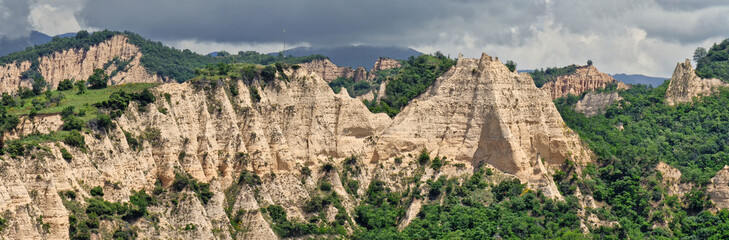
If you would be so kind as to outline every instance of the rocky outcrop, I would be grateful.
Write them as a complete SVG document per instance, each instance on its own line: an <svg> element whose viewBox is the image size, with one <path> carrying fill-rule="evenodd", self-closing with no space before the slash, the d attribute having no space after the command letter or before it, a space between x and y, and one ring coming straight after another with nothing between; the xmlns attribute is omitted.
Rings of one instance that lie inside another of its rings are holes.
<svg viewBox="0 0 729 240"><path fill-rule="evenodd" d="M545 84L542 88L549 93L550 97L554 99L566 96L570 94L578 96L585 92L607 87L610 84L618 84L618 89L628 88L628 85L622 83L617 81L609 75L601 72L593 65L588 65L577 68L575 73L556 77L556 79Z"/></svg>
<svg viewBox="0 0 729 240"><path fill-rule="evenodd" d="M113 85L140 82L162 82L170 79L164 79L156 75L149 74L140 62L143 55L138 47L128 42L126 37L122 35L116 35L108 40L85 49L71 49L55 53L39 58L38 70L53 89L57 87L58 83L65 79L85 80L92 74L94 69L101 68L111 75L109 84ZM21 74L31 68L31 62L26 61L19 63L11 63L0 67L0 92L16 92L19 86L31 88L31 80L21 80ZM114 73L118 68L117 63L128 62L127 66Z"/></svg>
<svg viewBox="0 0 729 240"><path fill-rule="evenodd" d="M591 152L582 145L577 135L567 128L549 97L546 93L535 87L530 76L526 73L518 74L510 71L496 58L483 54L480 59L459 58L456 66L439 78L435 82L427 91L414 100L393 119L394 123L379 138L377 151L371 162L380 162L407 152L412 152L424 147L432 151L432 155L446 156L456 161L469 162L473 165L489 164L500 170L518 177L533 189L539 189L549 196L560 196L549 174L553 167L561 165L567 159L580 163L591 162Z"/></svg>
<svg viewBox="0 0 729 240"><path fill-rule="evenodd" d="M320 77L328 83L336 79L341 77L352 78L354 75L354 70L349 67L339 67L327 59L321 60L315 60L311 62L299 64L304 68Z"/></svg>
<svg viewBox="0 0 729 240"><path fill-rule="evenodd" d="M575 111L579 112L589 117L597 115L603 112L607 107L616 102L622 99L617 92L599 93L591 92L586 94L583 98L578 101L575 106Z"/></svg>
<svg viewBox="0 0 729 240"><path fill-rule="evenodd" d="M710 200L714 203L717 209L729 208L729 166L724 166L724 168L717 172L715 176L711 179L708 185L707 192L710 196Z"/></svg>
<svg viewBox="0 0 729 240"><path fill-rule="evenodd" d="M674 105L683 102L690 102L695 97L703 95L709 95L713 93L720 87L729 86L729 84L725 83L718 79L704 79L697 76L693 68L689 59L687 59L682 63L678 63L670 80L668 88L666 91L666 102L670 105Z"/></svg>
<svg viewBox="0 0 729 240"><path fill-rule="evenodd" d="M480 59L460 58L457 64L393 119L382 113L373 115L359 100L349 97L345 89L335 95L318 73L303 68L285 71L290 81L276 81L265 84L254 82L250 87L259 89L260 101L251 101L248 85L236 80L240 94L229 95L225 84L205 83L164 84L151 89L159 97L142 112L134 102L108 132L85 133L87 152L59 143L45 143L30 156L0 162L0 210L9 223L3 235L9 238L68 238L69 214L58 192L75 191L79 199L88 198L90 187L103 186L106 201L127 202L132 190L153 189L156 180L169 187L177 173L187 173L199 181L209 183L214 195L206 205L190 191L170 192L158 196L161 203L149 209L156 222L144 218L131 223L141 238L202 239L277 239L260 210L270 204L283 205L289 217L303 221L311 216L300 209L321 180L329 180L351 217L359 197L347 193L340 181L345 157L356 156L357 174L348 176L362 183L356 191L362 196L371 180L376 178L385 182L397 192L418 186L402 179L418 175L424 181L442 176L457 177L473 173L474 168L481 166L493 168L499 178L519 178L531 188L542 190L546 196L561 198L550 174L567 159L580 163L591 162L591 154L561 119L548 95L535 87L529 75L510 72L499 60L484 54ZM417 155L425 148L431 155L447 157L449 163L437 171L427 168L418 172ZM226 209L234 213L243 210L246 231L232 231ZM237 183L243 169L261 175L262 185L257 187ZM124 132L134 136L145 136L141 149L132 150ZM74 158L68 162L61 157L60 148L69 148ZM337 171L330 173L321 170L324 164L332 164ZM408 210L408 218L415 216L419 208L415 205ZM37 225L41 215L47 230ZM188 224L193 224L196 229L181 231ZM311 170L308 176L302 172L303 166ZM332 218L336 211L329 211L327 218ZM109 221L103 219L102 226L109 226ZM168 108L165 113L153 109ZM163 95L170 94L169 102Z"/></svg>
<svg viewBox="0 0 729 240"><path fill-rule="evenodd" d="M666 188L666 194L676 196L683 196L691 190L694 186L690 183L686 183L681 181L682 174L681 174L680 170L667 164L663 162L659 162L656 167L656 170L661 173L661 181Z"/></svg>
<svg viewBox="0 0 729 240"><path fill-rule="evenodd" d="M398 61L393 59L388 58L380 57L375 63L372 69L371 68L371 72L375 72L383 70L391 69L401 67L402 64Z"/></svg>
<svg viewBox="0 0 729 240"><path fill-rule="evenodd" d="M354 71L353 75L353 79L355 83L356 82L367 80L367 72L363 67L359 67Z"/></svg>

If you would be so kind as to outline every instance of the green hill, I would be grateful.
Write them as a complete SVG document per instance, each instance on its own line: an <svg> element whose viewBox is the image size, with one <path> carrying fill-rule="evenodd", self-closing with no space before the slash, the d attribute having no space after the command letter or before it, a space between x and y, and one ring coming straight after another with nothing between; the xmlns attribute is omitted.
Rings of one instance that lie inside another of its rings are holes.
<svg viewBox="0 0 729 240"><path fill-rule="evenodd" d="M703 78L716 78L720 79L725 82L729 82L729 39L726 39L719 44L714 44L707 52L706 56L700 57L697 60L696 74Z"/></svg>
<svg viewBox="0 0 729 240"><path fill-rule="evenodd" d="M274 56L251 51L242 51L237 54L222 54L218 56L211 56L198 54L186 49L182 50L166 46L159 42L152 41L132 32L121 32L105 30L92 33L85 31L78 32L74 38L56 38L45 44L29 47L25 50L0 57L0 64L27 61L31 61L31 69L23 74L24 79L32 79L40 77L38 70L40 57L47 56L60 51L72 49L88 49L92 46L108 40L117 35L125 35L130 43L139 47L143 55L141 62L149 73L174 79L179 82L183 82L195 77L195 69L201 68L221 62L228 63L250 63L268 65L278 61L292 64L311 61L315 59L325 59L326 57L319 55L315 55L300 57L286 57Z"/></svg>

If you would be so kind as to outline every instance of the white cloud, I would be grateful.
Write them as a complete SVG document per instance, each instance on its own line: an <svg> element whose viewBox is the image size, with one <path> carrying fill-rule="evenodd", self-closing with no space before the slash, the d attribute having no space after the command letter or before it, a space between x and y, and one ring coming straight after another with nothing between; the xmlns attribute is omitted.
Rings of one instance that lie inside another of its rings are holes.
<svg viewBox="0 0 729 240"><path fill-rule="evenodd" d="M86 1L81 0L71 1L41 0L36 0L31 6L30 14L28 17L33 28L38 31L52 36L55 35L71 32L76 32L83 29L75 15L80 11L81 11Z"/></svg>

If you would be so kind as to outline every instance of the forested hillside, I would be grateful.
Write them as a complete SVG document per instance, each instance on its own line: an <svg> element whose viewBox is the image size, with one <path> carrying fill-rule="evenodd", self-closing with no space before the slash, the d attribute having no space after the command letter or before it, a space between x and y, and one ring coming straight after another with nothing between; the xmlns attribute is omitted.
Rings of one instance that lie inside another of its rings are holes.
<svg viewBox="0 0 729 240"><path fill-rule="evenodd" d="M160 42L156 42L146 39L135 33L104 30L92 33L85 31L78 32L75 37L65 38L55 38L49 43L30 47L23 51L13 53L6 56L0 57L0 64L27 61L31 61L31 69L22 75L28 79L35 79L41 77L38 68L39 63L38 58L69 49L86 49L107 40L116 35L122 34L127 36L129 42L139 47L143 55L141 62L149 73L171 78L183 83L196 75L193 70L221 62L228 63L250 63L266 65L276 62L297 63L326 58L320 55L316 55L301 57L287 57L275 56L249 51L236 54L222 54L216 57L194 53L189 50L181 50L166 46Z"/></svg>
<svg viewBox="0 0 729 240"><path fill-rule="evenodd" d="M725 238L727 233L719 229L727 225L729 214L725 209L716 215L705 211L713 206L706 193L706 185L718 170L729 164L729 149L727 145L729 138L729 113L725 110L729 101L729 91L723 90L714 95L702 97L691 103L669 106L664 102L668 81L656 88L637 85L628 90L620 90L621 101L607 109L605 113L589 118L574 111L573 106L581 97L571 95L554 101L567 125L578 133L598 156L598 163L590 172L594 180L577 184L584 192L588 192L597 200L610 204L610 208L598 209L602 214L618 221L622 227L603 233L619 233L620 238L659 237L683 238L691 235L703 239L713 236L717 239ZM663 175L655 170L659 160L679 169L683 175L681 181L696 185L694 189L682 196L668 195L668 186L660 185ZM654 226L665 221L667 228Z"/></svg>
<svg viewBox="0 0 729 240"><path fill-rule="evenodd" d="M707 51L703 48L698 48L694 56L694 60L697 61L696 74L703 78L718 78L725 82L729 82L729 39L726 39L719 44L715 44Z"/></svg>
<svg viewBox="0 0 729 240"><path fill-rule="evenodd" d="M384 76L389 79L386 86L386 90L381 102L371 101L365 101L365 105L367 105L371 112L376 113L382 112L387 113L390 117L394 117L408 102L422 93L440 76L451 68L455 64L457 60L451 59L440 53L432 55L423 55L416 57L411 57L405 62L403 66L396 71L391 72L392 76Z"/></svg>

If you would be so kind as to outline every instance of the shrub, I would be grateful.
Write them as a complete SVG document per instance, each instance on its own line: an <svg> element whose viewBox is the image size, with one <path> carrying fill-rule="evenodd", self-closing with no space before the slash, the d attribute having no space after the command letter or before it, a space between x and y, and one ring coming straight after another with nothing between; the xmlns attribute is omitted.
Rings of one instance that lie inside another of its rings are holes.
<svg viewBox="0 0 729 240"><path fill-rule="evenodd" d="M175 178L172 184L172 188L177 191L181 191L187 188L193 191L201 201L203 204L207 204L214 194L209 190L209 184L205 183L201 183L196 180L192 178L187 174L176 173Z"/></svg>
<svg viewBox="0 0 729 240"><path fill-rule="evenodd" d="M326 163L322 166L322 170L326 172L332 172L330 171L334 170L334 166L330 163Z"/></svg>
<svg viewBox="0 0 729 240"><path fill-rule="evenodd" d="M260 102L261 98L261 97L257 88L253 86L250 86L249 89L250 97L252 102L256 103Z"/></svg>
<svg viewBox="0 0 729 240"><path fill-rule="evenodd" d="M90 190L90 194L93 196L103 197L104 195L103 190L100 186L96 186Z"/></svg>
<svg viewBox="0 0 729 240"><path fill-rule="evenodd" d="M139 142L131 133L124 131L124 134L127 142L129 146L132 150L136 150L141 146Z"/></svg>
<svg viewBox="0 0 729 240"><path fill-rule="evenodd" d="M103 128L107 130L112 128L113 126L113 124L110 116L102 113L98 115L96 119L96 122L100 128Z"/></svg>
<svg viewBox="0 0 729 240"><path fill-rule="evenodd" d="M12 155L10 156L23 156L25 153L25 146L19 141L17 140L7 141L5 148L3 149Z"/></svg>
<svg viewBox="0 0 729 240"><path fill-rule="evenodd" d="M261 72L261 77L264 81L269 82L275 79L276 69L276 67L269 65L265 67L264 67Z"/></svg>
<svg viewBox="0 0 729 240"><path fill-rule="evenodd" d="M87 79L87 81L90 86L89 88L94 89L102 89L107 87L107 83L109 79L109 77L105 72L103 69L98 68L93 70L93 74Z"/></svg>
<svg viewBox="0 0 729 240"><path fill-rule="evenodd" d="M77 86L78 92L77 90L77 95L81 95L86 93L88 92L86 84L86 81L80 80L76 82L75 83L76 88Z"/></svg>
<svg viewBox="0 0 729 240"><path fill-rule="evenodd" d="M421 151L419 157L418 155L418 160L419 164L423 165L428 163L430 161L429 152L428 153L427 149L423 148Z"/></svg>
<svg viewBox="0 0 729 240"><path fill-rule="evenodd" d="M72 130L69 135L64 138L63 142L71 146L77 147L83 149L85 149L85 140L83 136L76 130Z"/></svg>
<svg viewBox="0 0 729 240"><path fill-rule="evenodd" d="M517 196L523 192L524 186L519 179L513 179L511 180L507 180L503 181L493 188L492 191L496 200L500 201L508 197L512 197Z"/></svg>
<svg viewBox="0 0 729 240"><path fill-rule="evenodd" d="M263 184L259 176L254 172L243 170L239 178L239 183L244 183L250 186L259 185Z"/></svg>
<svg viewBox="0 0 729 240"><path fill-rule="evenodd" d="M67 198L73 200L75 200L77 195L76 192L69 190L67 191L65 191L63 195Z"/></svg>
<svg viewBox="0 0 729 240"><path fill-rule="evenodd" d="M74 116L69 116L65 118L63 118L64 123L62 125L62 129L65 130L81 130L85 124L82 120Z"/></svg>
<svg viewBox="0 0 729 240"><path fill-rule="evenodd" d="M137 238L137 233L133 230L129 229L125 229L119 228L113 233L112 238L116 240L132 240Z"/></svg>
<svg viewBox="0 0 729 240"><path fill-rule="evenodd" d="M147 127L142 134L142 138L150 142L152 145L157 146L161 145L161 133L160 129L151 127Z"/></svg>
<svg viewBox="0 0 729 240"><path fill-rule="evenodd" d="M171 104L171 94L167 93L164 93L163 95L168 104Z"/></svg>
<svg viewBox="0 0 729 240"><path fill-rule="evenodd" d="M70 162L71 161L73 157L68 151L66 148L61 148L60 151L63 159L67 161L68 162Z"/></svg>
<svg viewBox="0 0 729 240"><path fill-rule="evenodd" d="M65 79L61 81L60 81L57 87L58 92L59 91L63 91L73 89L73 80L69 79Z"/></svg>
<svg viewBox="0 0 729 240"><path fill-rule="evenodd" d="M331 191L332 187L332 184L330 182L324 181L322 182L321 182L319 186L320 190L325 191Z"/></svg>

